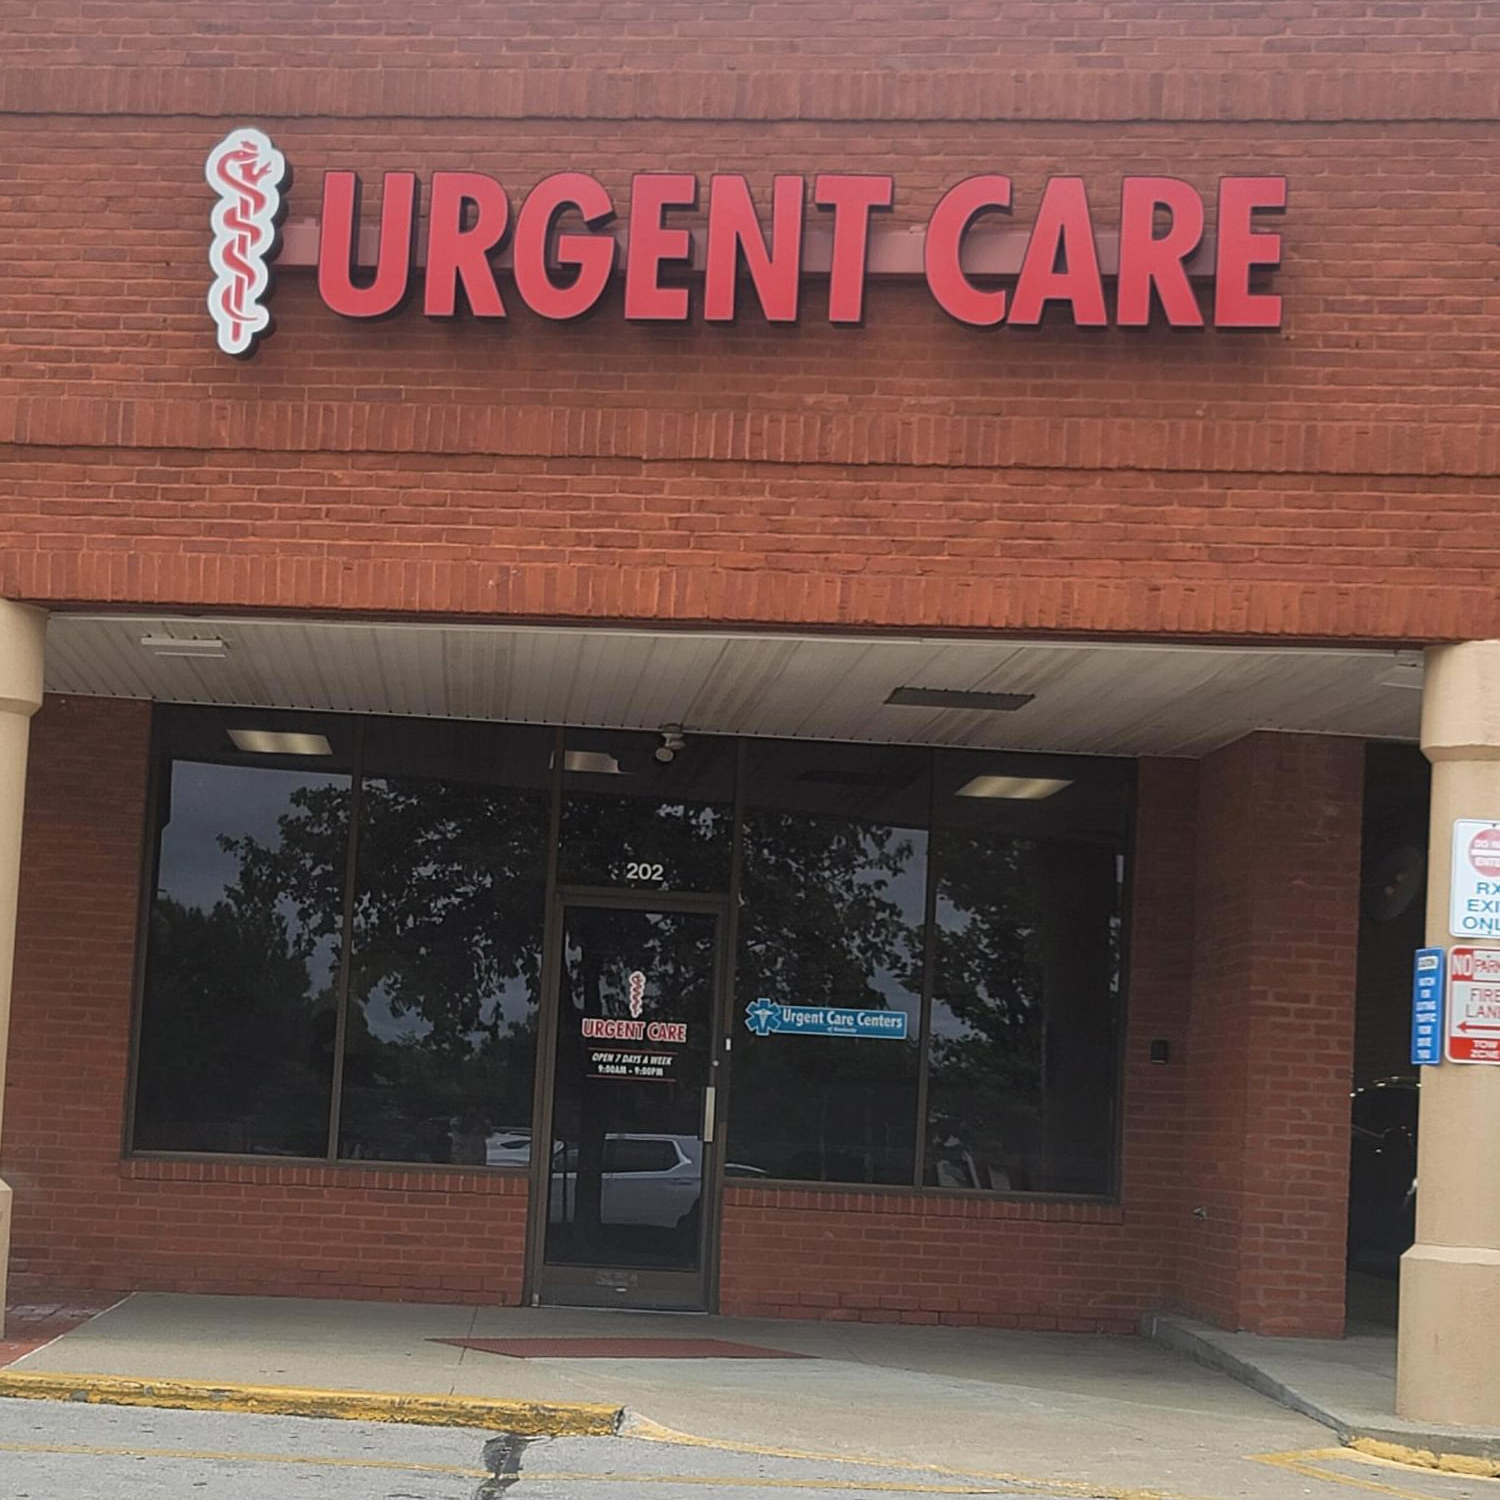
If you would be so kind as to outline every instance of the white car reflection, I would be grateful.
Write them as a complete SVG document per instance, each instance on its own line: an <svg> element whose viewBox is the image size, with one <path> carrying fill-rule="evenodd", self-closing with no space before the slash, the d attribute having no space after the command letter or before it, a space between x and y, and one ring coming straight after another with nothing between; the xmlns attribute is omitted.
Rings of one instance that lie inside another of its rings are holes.
<svg viewBox="0 0 1500 1500"><path fill-rule="evenodd" d="M492 1131L485 1139L485 1160L488 1167L524 1167L529 1164L531 1153L531 1129L517 1127Z"/></svg>
<svg viewBox="0 0 1500 1500"><path fill-rule="evenodd" d="M694 1224L701 1194L703 1142L692 1135L611 1133L604 1137L600 1186L600 1223L674 1229ZM552 1223L573 1222L579 1203L579 1145L557 1141L554 1150L549 1215ZM726 1165L726 1174L739 1177L766 1176L758 1168L732 1163Z"/></svg>

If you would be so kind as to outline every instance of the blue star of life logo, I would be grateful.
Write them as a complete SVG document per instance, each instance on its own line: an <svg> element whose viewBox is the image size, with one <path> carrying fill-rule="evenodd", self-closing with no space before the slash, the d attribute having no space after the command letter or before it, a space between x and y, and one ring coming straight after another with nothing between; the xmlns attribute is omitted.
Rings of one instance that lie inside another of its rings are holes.
<svg viewBox="0 0 1500 1500"><path fill-rule="evenodd" d="M763 1037L778 1028L777 1024L781 1018L781 1007L765 998L759 998L746 1007L747 1025L757 1035Z"/></svg>

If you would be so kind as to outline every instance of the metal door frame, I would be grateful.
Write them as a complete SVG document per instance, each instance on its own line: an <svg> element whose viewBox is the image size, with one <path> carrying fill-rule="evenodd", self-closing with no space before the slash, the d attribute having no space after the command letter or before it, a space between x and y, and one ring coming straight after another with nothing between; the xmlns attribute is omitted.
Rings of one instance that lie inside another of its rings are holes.
<svg viewBox="0 0 1500 1500"><path fill-rule="evenodd" d="M522 1294L525 1305L540 1305L549 1210L552 1127L557 1047L561 1009L562 939L568 907L589 907L648 912L709 914L717 918L709 1009L710 1039L708 1088L713 1090L713 1140L703 1142L701 1280L704 1312L717 1312L720 1274L720 1248L724 1174L725 1031L732 982L731 943L733 905L729 894L575 885L555 885L548 902L541 976L542 1005L539 1021L525 1263ZM649 1310L624 1299L617 1305L634 1311Z"/></svg>

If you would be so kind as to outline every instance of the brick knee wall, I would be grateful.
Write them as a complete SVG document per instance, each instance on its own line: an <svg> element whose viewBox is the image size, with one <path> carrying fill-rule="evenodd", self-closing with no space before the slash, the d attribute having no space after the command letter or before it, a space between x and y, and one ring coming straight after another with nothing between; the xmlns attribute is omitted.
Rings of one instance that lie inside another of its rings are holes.
<svg viewBox="0 0 1500 1500"><path fill-rule="evenodd" d="M1184 1185L1201 1216L1185 1220L1181 1293L1186 1308L1225 1326L1262 1333L1337 1337L1343 1332L1349 1136L1364 746L1355 739L1260 734L1240 741L1203 762L1198 831L1196 942Z"/></svg>
<svg viewBox="0 0 1500 1500"><path fill-rule="evenodd" d="M749 1189L731 1188L725 1205L721 1310L726 1314L1113 1333L1132 1332L1162 1277L1164 1247L1131 1227L1121 1207L1074 1205L807 1189Z"/></svg>

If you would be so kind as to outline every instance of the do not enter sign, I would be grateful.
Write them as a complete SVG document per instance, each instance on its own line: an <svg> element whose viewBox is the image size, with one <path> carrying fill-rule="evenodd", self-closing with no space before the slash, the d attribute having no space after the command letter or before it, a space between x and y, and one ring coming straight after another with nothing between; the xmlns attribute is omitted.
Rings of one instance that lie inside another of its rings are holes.
<svg viewBox="0 0 1500 1500"><path fill-rule="evenodd" d="M1475 833L1470 841L1468 851L1470 863L1479 875L1500 879L1500 828L1486 826Z"/></svg>
<svg viewBox="0 0 1500 1500"><path fill-rule="evenodd" d="M1455 947L1450 953L1446 1048L1447 1059L1454 1062L1500 1064L1500 948Z"/></svg>
<svg viewBox="0 0 1500 1500"><path fill-rule="evenodd" d="M1453 826L1450 931L1454 936L1473 939L1500 938L1500 823L1488 820L1458 819Z"/></svg>

